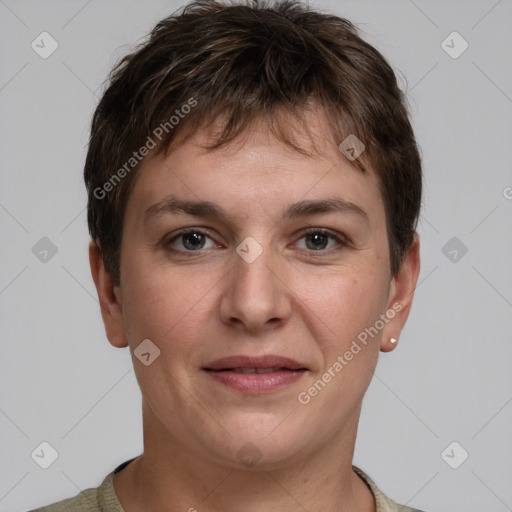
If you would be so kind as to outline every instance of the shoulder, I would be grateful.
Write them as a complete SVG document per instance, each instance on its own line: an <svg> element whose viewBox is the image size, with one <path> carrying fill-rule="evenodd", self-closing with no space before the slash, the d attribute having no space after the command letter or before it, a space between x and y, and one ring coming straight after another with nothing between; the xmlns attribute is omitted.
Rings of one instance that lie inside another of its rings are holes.
<svg viewBox="0 0 512 512"><path fill-rule="evenodd" d="M371 478L362 470L356 466L352 466L352 469L362 478L372 491L375 499L377 508L375 512L425 512L417 509L398 504L382 492Z"/></svg>
<svg viewBox="0 0 512 512"><path fill-rule="evenodd" d="M110 472L104 479L101 485L96 488L89 488L82 491L74 497L67 499L30 511L28 512L95 512L99 511L120 512L124 512L114 492L112 480L114 472Z"/></svg>

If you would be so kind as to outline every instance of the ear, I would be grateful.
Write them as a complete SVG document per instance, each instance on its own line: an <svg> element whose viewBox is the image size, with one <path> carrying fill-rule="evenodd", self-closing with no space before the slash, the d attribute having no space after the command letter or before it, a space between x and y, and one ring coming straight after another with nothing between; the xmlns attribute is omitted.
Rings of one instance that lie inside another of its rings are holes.
<svg viewBox="0 0 512 512"><path fill-rule="evenodd" d="M120 287L114 285L110 275L105 267L102 255L100 250L92 240L89 245L89 258L92 276L95 284L100 304L101 312L108 340L115 347L121 348L128 346L124 324L124 320L122 311Z"/></svg>
<svg viewBox="0 0 512 512"><path fill-rule="evenodd" d="M398 274L391 281L386 315L390 320L386 324L383 330L380 349L383 352L388 352L394 349L409 315L420 269L419 237L415 233L413 243L406 254L401 268Z"/></svg>

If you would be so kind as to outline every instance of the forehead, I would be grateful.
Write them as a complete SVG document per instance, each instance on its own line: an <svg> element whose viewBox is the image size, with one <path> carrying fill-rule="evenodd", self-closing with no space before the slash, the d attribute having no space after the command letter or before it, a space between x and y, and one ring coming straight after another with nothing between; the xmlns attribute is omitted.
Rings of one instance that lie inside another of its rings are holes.
<svg viewBox="0 0 512 512"><path fill-rule="evenodd" d="M225 146L211 150L205 149L205 145L210 144L222 127L220 122L202 127L167 152L148 156L140 164L135 185L130 196L128 209L136 208L139 213L171 194L186 200L196 200L225 203L229 207L247 213L248 206L261 209L264 202L266 208L306 200L322 199L337 196L349 202L366 206L366 210L382 213L383 206L375 173L369 168L364 172L347 159L339 149L339 144L325 117L313 111L304 117L304 126L291 126L289 132L294 143L301 148L301 152L277 139L264 119L258 118L245 130ZM289 118L288 122L298 122L296 118Z"/></svg>

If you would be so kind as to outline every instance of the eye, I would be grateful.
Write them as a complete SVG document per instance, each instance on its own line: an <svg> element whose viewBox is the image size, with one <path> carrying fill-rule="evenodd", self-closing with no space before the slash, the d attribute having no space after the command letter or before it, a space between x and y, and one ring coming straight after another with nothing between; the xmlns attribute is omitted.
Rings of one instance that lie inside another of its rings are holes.
<svg viewBox="0 0 512 512"><path fill-rule="evenodd" d="M305 235L300 238L299 242L296 244L299 249L306 249L310 251L323 251L335 248L338 246L343 246L348 244L342 238L327 230L318 228L315 228L307 230Z"/></svg>
<svg viewBox="0 0 512 512"><path fill-rule="evenodd" d="M221 248L222 246L213 240L213 238L204 230L197 228L188 228L182 230L166 241L164 244L167 249L178 252L195 252L215 248ZM340 248L349 244L344 237L322 228L311 228L304 231L303 236L296 242L295 247L311 252L330 252Z"/></svg>
<svg viewBox="0 0 512 512"><path fill-rule="evenodd" d="M188 252L201 250L219 246L207 233L199 229L193 228L188 228L190 229L183 230L166 242L166 246L182 251Z"/></svg>

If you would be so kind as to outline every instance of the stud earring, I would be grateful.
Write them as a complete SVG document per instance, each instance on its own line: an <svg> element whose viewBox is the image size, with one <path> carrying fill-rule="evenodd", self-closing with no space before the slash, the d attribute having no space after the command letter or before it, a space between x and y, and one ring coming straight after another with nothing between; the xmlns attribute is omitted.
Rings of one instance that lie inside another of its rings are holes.
<svg viewBox="0 0 512 512"><path fill-rule="evenodd" d="M396 344L398 340L395 338L390 338L390 342L393 344Z"/></svg>

